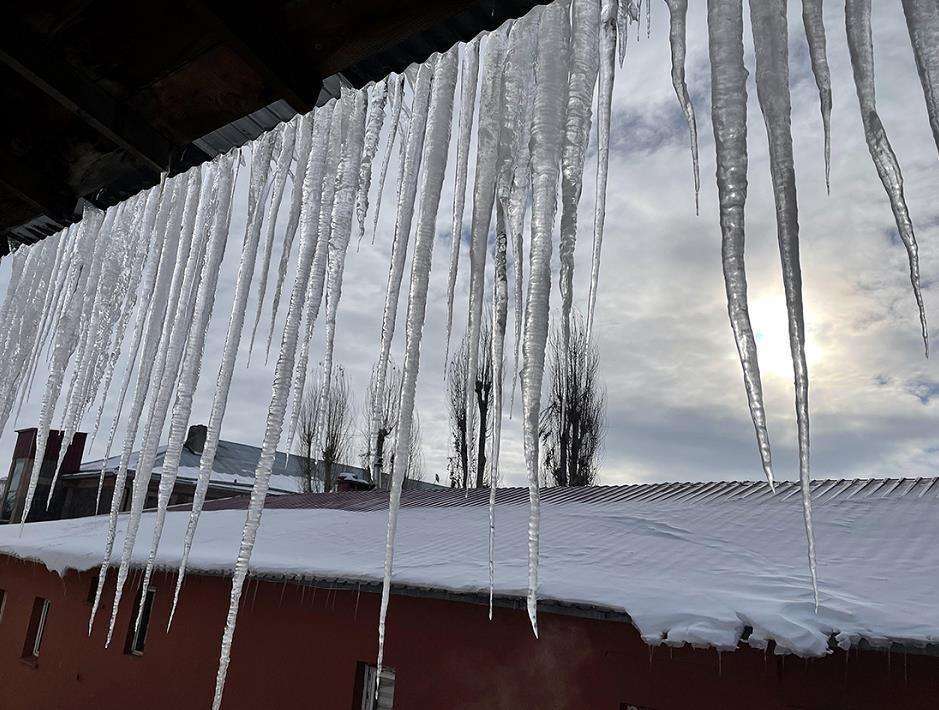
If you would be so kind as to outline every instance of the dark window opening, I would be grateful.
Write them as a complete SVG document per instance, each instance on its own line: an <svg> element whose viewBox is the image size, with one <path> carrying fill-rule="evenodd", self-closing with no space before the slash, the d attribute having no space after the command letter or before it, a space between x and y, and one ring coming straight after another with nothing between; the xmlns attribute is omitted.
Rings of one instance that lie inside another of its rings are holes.
<svg viewBox="0 0 939 710"><path fill-rule="evenodd" d="M155 596L155 588L148 587L144 596L143 590L138 594L130 621L125 652L132 655L142 655L145 647L150 617ZM143 612L140 616L140 623L138 627L137 620L141 603L143 603Z"/></svg>
<svg viewBox="0 0 939 710"><path fill-rule="evenodd" d="M0 621L2 621L5 608L6 594L5 590L0 589Z"/></svg>
<svg viewBox="0 0 939 710"><path fill-rule="evenodd" d="M51 602L47 599L36 596L30 618L22 654L22 658L27 660L34 661L39 657L40 648L48 617L51 606Z"/></svg>
<svg viewBox="0 0 939 710"><path fill-rule="evenodd" d="M356 691L353 703L353 710L392 710L394 701L395 677L395 672L393 668L386 667L382 668L380 680L376 687L377 667L363 662L358 662L356 670Z"/></svg>
<svg viewBox="0 0 939 710"><path fill-rule="evenodd" d="M91 579L86 600L86 604L93 604L97 593L97 588L99 580L99 576L95 574Z"/></svg>

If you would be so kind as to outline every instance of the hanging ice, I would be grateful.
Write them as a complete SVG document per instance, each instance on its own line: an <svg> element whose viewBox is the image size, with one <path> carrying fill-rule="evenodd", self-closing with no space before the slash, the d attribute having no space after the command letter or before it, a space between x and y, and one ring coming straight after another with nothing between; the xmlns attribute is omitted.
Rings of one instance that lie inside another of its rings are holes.
<svg viewBox="0 0 939 710"><path fill-rule="evenodd" d="M425 315L429 279L436 232L435 228L440 196L446 170L458 60L457 51L455 47L440 57L435 73L432 96L429 107L422 163L424 167L421 182L406 324L405 355L392 483L389 501L389 513L381 604L379 622L378 676L381 672L384 650L385 622L389 600L397 517L403 481L409 465L415 392L420 360L420 346Z"/></svg>
<svg viewBox="0 0 939 710"><path fill-rule="evenodd" d="M367 215L369 190L371 185L372 165L377 150L379 138L385 115L385 106L388 94L388 82L386 78L374 85L370 91L363 158L360 170L358 194L356 198L355 209L359 233L358 240L360 244L365 229L365 220Z"/></svg>
<svg viewBox="0 0 939 710"><path fill-rule="evenodd" d="M302 181L307 169L311 149L313 113L309 113L300 117L295 144L297 157L295 178L292 183L291 204L286 231L277 274L277 278L272 297L272 306L265 352L265 365L268 360L285 277L294 239L298 228L301 205Z"/></svg>
<svg viewBox="0 0 939 710"><path fill-rule="evenodd" d="M506 23L488 36L483 57L479 117L477 129L477 157L473 198L470 253L470 282L467 331L468 359L465 400L467 415L467 434L469 442L475 440L476 407L473 401L473 389L476 377L485 280L485 268L488 237L495 195L502 108L502 79L507 37L512 23ZM470 456L470 478L474 475L475 457Z"/></svg>
<svg viewBox="0 0 939 710"><path fill-rule="evenodd" d="M937 149L939 149L939 5L933 0L903 0L903 6L915 59L925 96L927 111Z"/></svg>
<svg viewBox="0 0 939 710"><path fill-rule="evenodd" d="M890 202L900 237L908 253L911 281L916 302L918 307L925 352L928 358L928 332L924 303L920 288L918 248L911 220L904 196L902 173L876 109L873 53L870 18L871 6L870 0L846 0L845 11L848 43L866 141L873 161Z"/></svg>
<svg viewBox="0 0 939 710"><path fill-rule="evenodd" d="M552 233L554 228L561 147L565 117L559 107L567 105L568 70L570 42L566 3L557 1L543 9L541 29L538 35L535 92L531 138L532 198L530 269L524 328L522 382L524 452L528 475L531 510L529 524L529 584L527 604L533 631L537 637L537 607L540 516L539 491L539 452L538 429L548 327L551 278ZM611 17L606 6L607 29L611 29L615 40L615 17Z"/></svg>
<svg viewBox="0 0 939 710"><path fill-rule="evenodd" d="M469 150L476 100L479 64L479 36L465 45L460 78L460 113L455 175L447 292L447 321L444 362L448 362L451 334L454 296L462 238L464 209L469 157Z"/></svg>
<svg viewBox="0 0 939 710"><path fill-rule="evenodd" d="M614 0L602 0L600 19L600 59L599 76L597 190L594 218L594 227L590 282L588 295L587 318L587 338L591 336L596 302L600 263L600 256L604 230L609 153L612 95L615 72L616 24L617 6Z"/></svg>
<svg viewBox="0 0 939 710"><path fill-rule="evenodd" d="M375 392L379 394L384 391L387 367L395 326L402 277L404 271L418 184L418 174L420 167L430 95L437 58L433 55L430 60L420 66L412 106L412 118L402 170L403 179L398 192L396 218L389 273L383 312L378 361L375 372L376 382ZM379 412L376 403L369 403L371 407L372 421L369 435L374 443L379 424L377 419ZM377 446L373 445L368 448L373 453L369 468L374 478L378 455ZM327 369L327 385L329 380Z"/></svg>
<svg viewBox="0 0 939 710"><path fill-rule="evenodd" d="M767 430L757 349L748 309L744 254L745 244L744 216L747 193L747 73L743 61L743 27L741 0L722 0L708 4L708 16L712 119L715 140L717 169L716 176L719 199L722 236L722 263L729 318L742 367L745 387L763 469L770 486L774 486L771 451Z"/></svg>
<svg viewBox="0 0 939 710"><path fill-rule="evenodd" d="M263 217L266 187L270 170L272 147L270 134L263 134L253 146L248 192L248 210L245 234L236 282L232 308L215 391L213 398L193 501L184 541L182 557L168 627L171 622L185 574L188 557L212 472L231 385L238 350L242 334L249 291L254 272Z"/></svg>
<svg viewBox="0 0 939 710"><path fill-rule="evenodd" d="M492 386L493 408L492 439L490 461L489 536L489 617L491 621L493 614L495 537L495 515L496 489L499 482L499 465L503 400L503 381L504 345L506 329L508 293L506 260L507 244L505 225L505 210L500 203L497 207L497 234L494 258L493 297L492 352L493 382Z"/></svg>
<svg viewBox="0 0 939 710"><path fill-rule="evenodd" d="M272 178L271 201L268 213L267 228L258 286L258 298L249 349L247 362L249 366L265 298L270 264L278 215L290 165L293 159L297 125L300 117L294 117L293 121L281 125L276 131L275 138L276 142L275 149L279 147L276 163Z"/></svg>
<svg viewBox="0 0 939 710"><path fill-rule="evenodd" d="M306 299L306 320L295 365L293 381L294 400L288 427L287 452L289 457L301 412L308 367L309 348L324 293L328 260L332 215L336 185L335 176L341 160L343 113L334 101L319 111L314 129L314 154L311 158L310 168L313 184L321 186L311 194L311 218L315 228L311 238L316 241Z"/></svg>
<svg viewBox="0 0 939 710"><path fill-rule="evenodd" d="M826 52L826 41L823 12L823 0L802 0L802 11L804 27L809 49L812 68L819 94L821 114L823 123L826 187L830 193L830 116L832 105L832 95L830 83L830 76Z"/></svg>
<svg viewBox="0 0 939 710"><path fill-rule="evenodd" d="M699 195L700 187L697 132L695 113L687 87L685 77L686 33L687 0L666 0L670 15L670 42L672 67L671 72L673 86L677 96L689 128L693 167L693 173L695 196L695 210L697 215L699 208Z"/></svg>
<svg viewBox="0 0 939 710"><path fill-rule="evenodd" d="M313 255L310 215L306 215L307 224L303 226L301 253L276 369L260 459L257 468L240 549L233 573L231 600L221 644L220 658L212 710L219 710L226 676L239 603L269 484L276 448L280 440L294 362L301 313ZM332 235L343 256L351 235L353 212L364 139L366 96L362 91L344 95L339 108L347 115L348 132L345 137L339 171L336 177L336 192L332 224ZM335 288L335 300L338 300L342 269L342 258L337 258L335 270L330 273L330 295ZM314 186L307 179L304 183L304 202L308 202ZM326 305L332 312L334 322L334 306L332 302Z"/></svg>
<svg viewBox="0 0 939 710"><path fill-rule="evenodd" d="M193 326L189 331L182 362L182 368L170 425L168 441L161 469L156 513L151 544L141 588L148 589L163 528L166 513L175 482L191 412L193 395L199 379L207 329L214 305L220 268L227 244L235 157L233 153L221 157L209 169L208 179L211 183L211 204L206 210L196 228L197 234L203 229L211 230L197 298L192 318ZM144 605L139 605L136 627L140 625Z"/></svg>
<svg viewBox="0 0 939 710"><path fill-rule="evenodd" d="M777 229L787 307L790 345L794 372L799 450L799 465L803 512L808 550L808 557L816 608L819 603L814 534L812 527L808 391L808 377L805 353L805 328L803 315L801 270L799 252L799 230L791 129L786 8L786 0L750 0L750 13L756 57L756 78L757 92L767 131L771 174L776 207Z"/></svg>
<svg viewBox="0 0 939 710"><path fill-rule="evenodd" d="M598 41L600 0L574 0L572 8L571 33L571 68L569 77L567 113L561 162L561 175L562 211L560 223L559 257L560 263L559 283L561 299L561 326L565 353L569 345L570 327L570 316L573 300L574 251L576 243L578 206L582 188L584 158L591 124L591 109L599 64L599 45Z"/></svg>
<svg viewBox="0 0 939 710"><path fill-rule="evenodd" d="M374 244L384 187L395 140L399 132L399 126L402 110L404 90L404 74L398 74L391 85L391 105L390 109L391 121L385 152L380 173L376 202L373 213L372 243Z"/></svg>

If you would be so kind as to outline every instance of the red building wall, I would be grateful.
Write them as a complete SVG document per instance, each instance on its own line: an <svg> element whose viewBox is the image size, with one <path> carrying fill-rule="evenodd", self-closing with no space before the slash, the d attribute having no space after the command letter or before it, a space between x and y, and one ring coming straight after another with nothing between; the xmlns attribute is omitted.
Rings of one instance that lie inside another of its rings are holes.
<svg viewBox="0 0 939 710"><path fill-rule="evenodd" d="M622 710L631 705L640 708L934 708L939 694L939 657L865 650L808 661L747 649L719 655L712 650L648 648L629 624L548 613L539 616L541 639L533 639L524 611L497 608L491 624L484 606L409 596L394 596L389 612L386 663L396 670L395 708L538 709L580 708ZM193 575L187 579L171 634L164 633L175 577L158 573L153 583L157 590L145 652L139 657L124 654L133 594L126 592L110 649L102 647L114 586L109 583L92 637L87 637L88 599L93 573L68 573L63 579L39 566L0 557L0 588L7 593L0 623L0 707L5 709L133 707L137 710L209 708L231 581L226 578ZM349 710L353 707L357 661L375 663L379 596L370 593L251 581L243 598L223 707L229 709L319 708ZM35 596L53 601L37 664L19 660Z"/></svg>

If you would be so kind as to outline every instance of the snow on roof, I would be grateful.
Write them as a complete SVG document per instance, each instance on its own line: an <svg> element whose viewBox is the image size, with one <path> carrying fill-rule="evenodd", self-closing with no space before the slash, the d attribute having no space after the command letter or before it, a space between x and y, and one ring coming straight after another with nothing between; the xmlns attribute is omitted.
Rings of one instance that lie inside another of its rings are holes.
<svg viewBox="0 0 939 710"><path fill-rule="evenodd" d="M830 637L846 649L862 638L875 645L895 642L914 647L939 643L939 605L935 604L936 571L939 567L939 499L934 495L852 495L820 496L814 511L819 565L820 607L815 611L809 579L799 498L791 495L701 498L684 495L644 496L637 500L544 502L542 512L540 599L627 613L647 642L735 648L749 626L748 643L759 647L774 639L778 651L813 656L827 653ZM251 564L252 574L375 582L381 580L387 517L386 511L315 508L299 510L280 507L266 509ZM399 516L394 584L457 593L488 593L487 506L457 504L404 507ZM29 524L20 538L17 526L0 526L0 553L38 561L55 571L90 569L100 564L108 518L99 517ZM509 501L496 507L496 594L524 598L527 582L527 506ZM212 573L230 573L238 550L245 513L239 510L204 511L189 562L192 569ZM189 513L169 512L157 562L159 567L176 569ZM133 563L145 563L153 516L144 514ZM361 494L322 494L336 498ZM127 519L121 516L119 539Z"/></svg>
<svg viewBox="0 0 939 710"><path fill-rule="evenodd" d="M211 480L215 483L250 489L254 481L254 475L260 456L260 448L235 442L219 440ZM284 452L276 452L270 485L274 492L296 492L300 490L300 483L304 473L298 456L291 456L289 461ZM183 447L180 459L178 477L185 480L196 480L202 455ZM106 470L116 470L120 462L120 455L106 459L83 463L77 474L99 473L104 463ZM153 474L157 475L161 473L167 446L162 444L157 450ZM140 452L133 452L129 460L128 469L134 471L138 465ZM333 465L342 471L361 471L356 467L340 464Z"/></svg>

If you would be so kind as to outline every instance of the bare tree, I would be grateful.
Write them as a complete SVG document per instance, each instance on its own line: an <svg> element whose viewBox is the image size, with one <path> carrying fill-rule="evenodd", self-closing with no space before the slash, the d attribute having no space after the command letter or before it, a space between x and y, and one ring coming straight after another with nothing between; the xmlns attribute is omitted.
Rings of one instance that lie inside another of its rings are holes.
<svg viewBox="0 0 939 710"><path fill-rule="evenodd" d="M411 437L408 448L408 465L402 487L405 490L413 486L413 482L424 481L424 467L422 437L420 418L416 409L414 409L412 417Z"/></svg>
<svg viewBox="0 0 939 710"><path fill-rule="evenodd" d="M353 403L344 369L339 366L338 371L334 374L328 387L321 387L325 400L321 401L323 434L321 451L322 455L324 492L329 492L334 488L333 464L344 462L351 444L353 417Z"/></svg>
<svg viewBox="0 0 939 710"><path fill-rule="evenodd" d="M468 356L468 341L464 338L460 347L449 362L447 371L446 402L451 430L450 487L466 488L472 485L478 488L489 484L486 479L486 443L491 429L493 374L491 351L491 328L485 320L480 334L479 357L476 375L471 392L470 406L475 407L476 431L469 430L469 410L467 406ZM474 481L470 479L475 471Z"/></svg>
<svg viewBox="0 0 939 710"><path fill-rule="evenodd" d="M370 379L367 395L369 405L363 426L363 437L366 449L362 452L362 458L370 479L377 487L382 488L383 474L390 473L393 450L394 435L397 430L401 383L401 373L392 361L381 392L377 392L378 384L374 368ZM377 450L375 470L371 471L372 451L373 444ZM377 421L378 430L373 442L372 429L373 420Z"/></svg>
<svg viewBox="0 0 939 710"><path fill-rule="evenodd" d="M467 374L467 347L465 338L459 349L448 364L446 388L446 403L450 423L452 452L450 458L450 486L456 488L466 488L469 474L469 451L467 425L467 410L465 405Z"/></svg>
<svg viewBox="0 0 939 710"><path fill-rule="evenodd" d="M598 377L599 357L596 347L588 338L582 321L575 319L572 323L569 348L566 349L558 328L553 331L549 345L552 380L548 403L541 416L541 434L544 471L558 486L590 486L597 481L597 458L602 442L604 428L605 394Z"/></svg>
<svg viewBox="0 0 939 710"><path fill-rule="evenodd" d="M353 404L344 369L339 366L328 387L318 378L303 398L300 415L300 464L302 472L301 488L305 493L321 489L327 493L334 488L333 465L344 461L348 454L352 436Z"/></svg>

